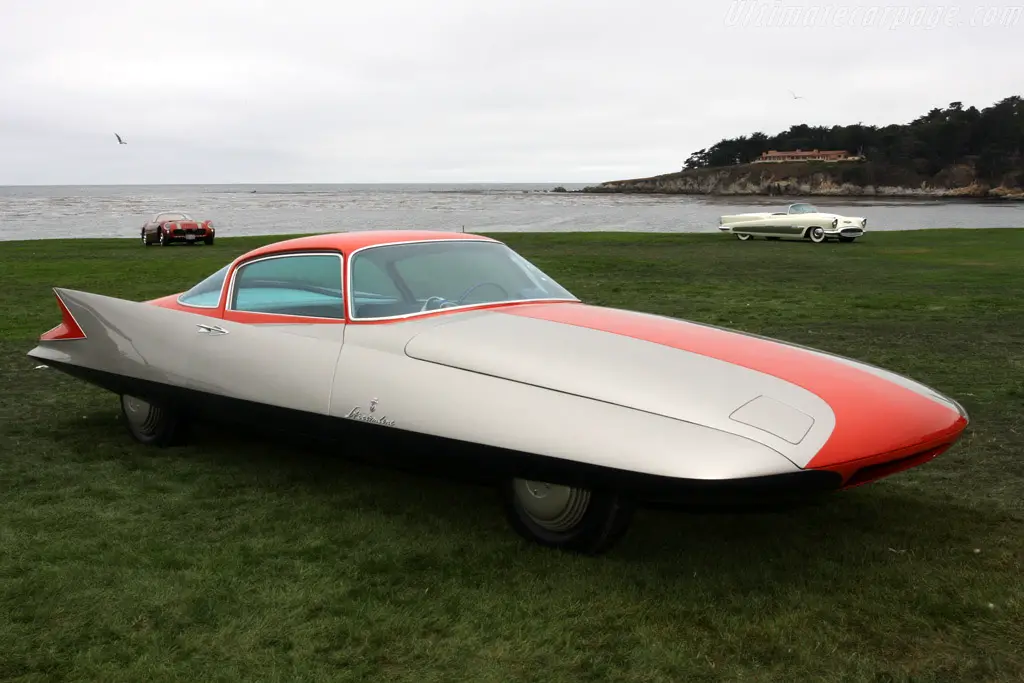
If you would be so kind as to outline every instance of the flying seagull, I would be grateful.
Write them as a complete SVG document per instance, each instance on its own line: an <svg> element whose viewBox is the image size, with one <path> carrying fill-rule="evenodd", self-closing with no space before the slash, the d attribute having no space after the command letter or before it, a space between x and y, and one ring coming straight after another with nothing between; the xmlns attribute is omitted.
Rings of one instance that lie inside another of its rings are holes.
<svg viewBox="0 0 1024 683"><path fill-rule="evenodd" d="M115 133L115 136L120 144L125 145L123 144L127 144L121 137L119 134Z"/></svg>
<svg viewBox="0 0 1024 683"><path fill-rule="evenodd" d="M792 90L789 91L793 99L806 99L802 96L799 96L794 93Z"/></svg>

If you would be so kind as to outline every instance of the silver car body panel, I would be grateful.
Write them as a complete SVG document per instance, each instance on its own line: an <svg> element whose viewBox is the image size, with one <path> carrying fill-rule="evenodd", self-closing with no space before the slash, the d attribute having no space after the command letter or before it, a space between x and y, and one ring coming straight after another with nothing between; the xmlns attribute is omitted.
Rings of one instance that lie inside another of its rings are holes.
<svg viewBox="0 0 1024 683"><path fill-rule="evenodd" d="M591 465L682 479L723 480L800 472L828 439L837 423L832 408L819 396L779 377L704 355L598 329L479 308L376 324L247 324L84 292L56 288L55 292L85 332L87 339L42 341L28 354L39 360L325 417L345 419ZM806 352L847 363L964 413L958 404L919 383L878 368L806 348ZM587 306L581 303L552 303L556 306Z"/></svg>
<svg viewBox="0 0 1024 683"><path fill-rule="evenodd" d="M341 346L340 340L299 334L294 331L230 321L84 292L57 288L56 292L88 337L82 340L41 341L28 355L43 361L52 360L114 375L324 415L328 414L333 378ZM226 331L220 334L203 331L211 326Z"/></svg>
<svg viewBox="0 0 1024 683"><path fill-rule="evenodd" d="M811 392L772 376L709 357L634 338L560 323L493 312L467 320L456 320L414 336L405 350L413 358L602 401L745 437L773 449L802 468L829 438L836 419L829 405ZM760 396L772 398L779 404L776 412L781 421L777 427L752 412L745 423L730 416ZM679 449L694 453L691 457L704 458L706 449L698 442ZM796 443L785 439L798 431Z"/></svg>
<svg viewBox="0 0 1024 683"><path fill-rule="evenodd" d="M57 289L57 293L89 338L81 340L42 341L29 354L42 362L66 363L99 372L321 415L353 419L394 428L585 463L671 477L725 479L799 471L791 461L760 441L775 438L764 432L760 440L600 399L592 398L420 360L405 354L405 347L417 334L444 328L458 321L491 320L497 324L511 316L477 310L378 325L251 325L88 293ZM758 430L735 421L735 431L751 433ZM559 327L523 320L552 331ZM224 332L209 334L208 327L216 327Z"/></svg>

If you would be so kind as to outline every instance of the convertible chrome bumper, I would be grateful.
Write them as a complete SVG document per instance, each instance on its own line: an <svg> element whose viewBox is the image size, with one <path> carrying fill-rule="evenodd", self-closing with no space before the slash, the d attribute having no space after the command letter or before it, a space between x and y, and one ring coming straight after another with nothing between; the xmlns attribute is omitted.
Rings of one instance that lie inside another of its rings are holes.
<svg viewBox="0 0 1024 683"><path fill-rule="evenodd" d="M825 228L824 231L826 235L831 236L854 237L861 237L866 232L860 227L856 227L846 226L848 227Z"/></svg>

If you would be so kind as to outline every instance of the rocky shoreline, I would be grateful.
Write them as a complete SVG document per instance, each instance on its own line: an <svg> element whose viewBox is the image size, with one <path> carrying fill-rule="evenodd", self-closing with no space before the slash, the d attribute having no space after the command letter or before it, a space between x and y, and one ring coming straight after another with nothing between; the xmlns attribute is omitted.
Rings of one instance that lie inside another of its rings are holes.
<svg viewBox="0 0 1024 683"><path fill-rule="evenodd" d="M994 186L978 181L972 169L956 168L930 179L895 178L870 177L904 175L878 171L859 164L860 168L808 168L803 164L744 164L730 167L691 170L643 178L610 181L578 190L587 193L677 194L719 196L795 196L994 199L1024 201L1024 188L1004 185ZM848 176L855 174L864 178L858 182Z"/></svg>

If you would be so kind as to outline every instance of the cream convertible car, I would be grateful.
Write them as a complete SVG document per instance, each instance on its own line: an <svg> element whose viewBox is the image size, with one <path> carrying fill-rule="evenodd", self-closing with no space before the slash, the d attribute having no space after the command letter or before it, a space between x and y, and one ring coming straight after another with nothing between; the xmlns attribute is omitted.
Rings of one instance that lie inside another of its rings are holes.
<svg viewBox="0 0 1024 683"><path fill-rule="evenodd" d="M767 213L752 213L720 216L719 229L736 235L738 239L745 241L757 236L773 239L785 238L808 239L816 243L823 243L830 239L837 239L841 242L852 242L865 233L867 219L863 217L849 217L821 212L811 204L803 203L790 204L785 212Z"/></svg>

